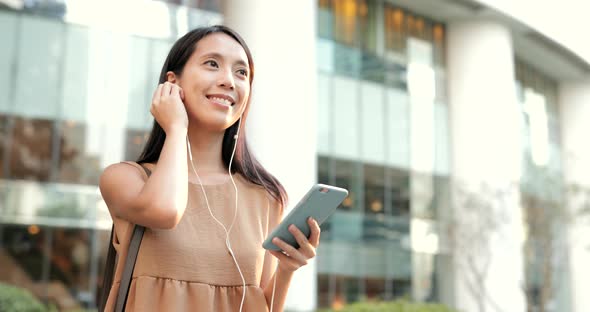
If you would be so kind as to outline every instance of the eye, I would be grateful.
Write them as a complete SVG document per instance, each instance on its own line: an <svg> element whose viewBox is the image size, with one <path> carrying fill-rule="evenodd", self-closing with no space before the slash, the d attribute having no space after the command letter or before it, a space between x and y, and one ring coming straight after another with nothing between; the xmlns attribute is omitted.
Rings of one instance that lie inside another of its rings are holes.
<svg viewBox="0 0 590 312"><path fill-rule="evenodd" d="M248 71L245 69L240 69L236 72L239 72L237 73L243 76L247 76L248 75Z"/></svg>
<svg viewBox="0 0 590 312"><path fill-rule="evenodd" d="M217 68L219 67L217 62L214 60L208 60L203 64L207 64L213 67Z"/></svg>

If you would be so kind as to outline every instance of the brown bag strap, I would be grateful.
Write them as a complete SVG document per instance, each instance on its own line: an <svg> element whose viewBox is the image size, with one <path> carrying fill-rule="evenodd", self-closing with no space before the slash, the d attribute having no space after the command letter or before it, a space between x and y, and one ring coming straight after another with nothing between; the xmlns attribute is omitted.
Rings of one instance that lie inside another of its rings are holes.
<svg viewBox="0 0 590 312"><path fill-rule="evenodd" d="M98 304L98 311L103 312L105 309L106 303L111 289L114 272L115 263L116 255L116 251L113 245L114 226L113 224L111 231L109 242L104 274L103 279L102 287Z"/></svg>
<svg viewBox="0 0 590 312"><path fill-rule="evenodd" d="M132 276L136 260L140 245L145 229L145 227L135 224L125 263L119 290L115 307L115 312L124 312L127 300Z"/></svg>
<svg viewBox="0 0 590 312"><path fill-rule="evenodd" d="M145 227L140 225L135 225L134 228L129 246L121 281L120 286L117 297L115 308L115 312L123 312L125 309L132 277L139 249L143 235L145 231ZM151 171L144 166L140 164L145 171L148 177L151 175Z"/></svg>

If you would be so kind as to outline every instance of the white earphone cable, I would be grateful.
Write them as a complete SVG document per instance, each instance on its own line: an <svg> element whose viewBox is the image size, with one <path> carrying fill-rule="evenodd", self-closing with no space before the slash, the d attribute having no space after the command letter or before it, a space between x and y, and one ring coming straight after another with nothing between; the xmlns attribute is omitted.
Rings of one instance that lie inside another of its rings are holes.
<svg viewBox="0 0 590 312"><path fill-rule="evenodd" d="M191 150L190 141L187 134L186 140L192 169L196 176L204 196L206 204L212 218L222 227L226 234L226 246L228 249L237 268L243 283L243 289L239 312L242 311L246 293L246 285L244 276L238 263L230 243L229 235L234 225L237 216L238 198L238 190L232 175L231 169L237 145L237 141L239 134L241 123L241 118L238 124L238 129L234 138L235 141L230 160L228 170L229 175L235 190L235 208L233 220L228 230L214 215L210 207L206 192L194 164ZM278 269L278 261L277 263L273 285L270 312L273 311L276 282L277 277L276 273Z"/></svg>
<svg viewBox="0 0 590 312"><path fill-rule="evenodd" d="M271 297L271 301L270 312L274 311L273 310L274 305L275 287L276 289L277 274L279 263L277 259L277 264L275 270L273 285L272 295Z"/></svg>
<svg viewBox="0 0 590 312"><path fill-rule="evenodd" d="M230 178L234 187L235 193L235 210L233 219L228 230L214 215L210 207L206 192L194 164L191 150L190 141L187 134L186 140L189 154L189 158L191 163L192 168L199 182L199 184L204 195L206 204L212 218L222 227L226 234L226 240L225 242L228 249L237 268L243 283L243 289L241 302L239 311L242 311L246 293L246 285L244 276L238 263L232 248L229 237L232 228L235 222L237 214L238 196L238 191L235 182L231 173L231 168L237 144L235 142L231 157L228 170ZM241 120L240 118L238 126L238 129L234 139L237 140L240 128ZM273 294L274 297L274 291Z"/></svg>

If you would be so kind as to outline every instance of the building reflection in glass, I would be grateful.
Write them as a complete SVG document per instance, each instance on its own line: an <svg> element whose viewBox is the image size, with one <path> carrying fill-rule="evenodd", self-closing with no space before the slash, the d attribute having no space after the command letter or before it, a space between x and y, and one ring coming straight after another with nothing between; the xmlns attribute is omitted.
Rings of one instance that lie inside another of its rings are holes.
<svg viewBox="0 0 590 312"><path fill-rule="evenodd" d="M445 84L444 49L445 28L442 24L422 17L388 3L366 0L336 1L319 1L317 53L318 65L318 182L338 185L349 189L349 195L335 213L322 227L322 246L318 251L318 306L336 308L357 300L388 300L405 296L420 301L434 301L438 299L438 263L442 255L439 249L438 220L441 210L448 209L448 185L449 163L447 134L448 130Z"/></svg>
<svg viewBox="0 0 590 312"><path fill-rule="evenodd" d="M24 3L20 6L0 6L0 36L3 42L0 51L0 282L25 288L46 303L52 304L59 310L94 309L100 288L112 220L97 187L100 174L106 165L120 161L137 159L152 124L149 105L154 88L157 84L159 71L171 44L180 33L204 24L217 24L222 20L218 0L206 1L158 1L147 3L139 10L136 3L81 3L77 1L47 1ZM135 12L134 23L129 23L129 12Z"/></svg>

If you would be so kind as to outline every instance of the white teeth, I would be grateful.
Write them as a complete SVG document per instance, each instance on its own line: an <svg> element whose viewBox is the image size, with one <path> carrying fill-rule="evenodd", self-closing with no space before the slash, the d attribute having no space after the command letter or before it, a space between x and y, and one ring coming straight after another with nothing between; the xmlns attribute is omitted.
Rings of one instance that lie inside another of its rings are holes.
<svg viewBox="0 0 590 312"><path fill-rule="evenodd" d="M210 97L211 100L219 102L225 104L223 105L231 106L232 102L226 99L215 97Z"/></svg>

